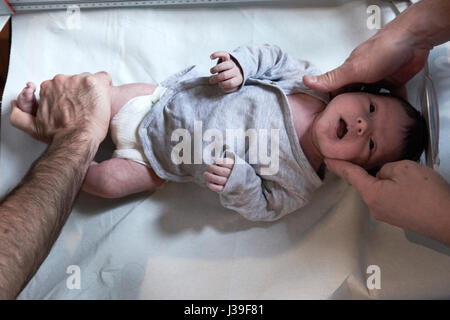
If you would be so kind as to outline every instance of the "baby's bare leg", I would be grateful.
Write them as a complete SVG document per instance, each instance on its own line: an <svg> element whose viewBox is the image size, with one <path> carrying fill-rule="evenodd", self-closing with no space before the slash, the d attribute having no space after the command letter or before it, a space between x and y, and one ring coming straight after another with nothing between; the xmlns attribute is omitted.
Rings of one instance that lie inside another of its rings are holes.
<svg viewBox="0 0 450 320"><path fill-rule="evenodd" d="M107 198L117 198L136 193L147 191L151 191L165 182L157 176L152 169L133 161L119 158L115 158L99 163L93 162L90 166L82 189L87 192L95 195ZM119 86L113 86L111 92L111 118L132 98L139 96L152 94L157 87L152 84L136 83ZM39 106L35 94L36 87L33 83L29 82L19 95L17 100L20 108L24 111L33 114L35 114Z"/></svg>
<svg viewBox="0 0 450 320"><path fill-rule="evenodd" d="M158 177L152 169L144 165L138 163L134 161L120 158L114 158L109 160L98 163L93 162L89 168L83 185L82 190L94 195L106 198L120 198L131 194L143 192L149 192L154 190L166 181Z"/></svg>

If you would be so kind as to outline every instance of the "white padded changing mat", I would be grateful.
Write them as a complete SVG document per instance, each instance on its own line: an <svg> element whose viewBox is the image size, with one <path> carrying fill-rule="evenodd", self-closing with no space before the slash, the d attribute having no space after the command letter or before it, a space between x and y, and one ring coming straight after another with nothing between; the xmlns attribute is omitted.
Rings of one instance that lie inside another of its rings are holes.
<svg viewBox="0 0 450 320"><path fill-rule="evenodd" d="M273 299L340 298L450 298L450 260L448 248L391 226L373 221L357 193L343 181L330 177L307 207L275 223L252 223L221 207L216 194L192 184L169 183L151 196L141 195L119 200L107 200L81 194L57 242L37 273L20 295L20 299ZM104 70L110 73L115 85L133 82L156 83L184 67L194 64L206 75L212 65L208 56L215 50L230 50L244 43L275 43L289 53L310 60L325 71L340 64L355 46L375 32L366 28L366 2L355 2L336 7L308 8L299 9L287 8L157 9L126 9L81 12L81 29L69 29L65 12L13 16L11 60L2 113L0 161L0 195L6 194L21 178L45 147L9 125L9 101L15 97L27 81L42 82L58 73L69 74ZM381 290L368 290L366 286L366 268L371 265L379 265L381 272ZM81 289L69 289L67 267L77 265L81 272ZM441 112L446 130L440 139L448 139L449 126L449 106L442 103ZM449 180L448 144L442 148L443 170ZM112 147L106 143L101 152L109 153Z"/></svg>

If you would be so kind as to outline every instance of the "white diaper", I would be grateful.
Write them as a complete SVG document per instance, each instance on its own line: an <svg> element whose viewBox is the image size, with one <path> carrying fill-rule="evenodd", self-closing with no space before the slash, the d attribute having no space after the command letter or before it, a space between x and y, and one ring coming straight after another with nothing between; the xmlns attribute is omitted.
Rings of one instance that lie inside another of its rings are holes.
<svg viewBox="0 0 450 320"><path fill-rule="evenodd" d="M160 99L167 88L161 87L157 87L152 95L139 96L132 99L127 102L114 117L111 121L110 126L112 139L116 147L113 157L129 159L145 165L149 165L144 153L138 134L138 127L143 119L150 110Z"/></svg>

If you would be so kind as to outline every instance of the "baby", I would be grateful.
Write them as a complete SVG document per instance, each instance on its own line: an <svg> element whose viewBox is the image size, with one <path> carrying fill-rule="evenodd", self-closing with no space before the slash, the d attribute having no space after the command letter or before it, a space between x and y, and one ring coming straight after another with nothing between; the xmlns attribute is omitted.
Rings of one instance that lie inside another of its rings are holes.
<svg viewBox="0 0 450 320"><path fill-rule="evenodd" d="M385 94L376 95L362 92L340 94L330 101L328 95L313 91L302 84L302 76L321 73L307 61L294 59L274 45L251 45L239 47L231 53L219 52L211 54L211 59L219 59L218 64L211 69L212 77L201 77L194 75L193 67L183 70L157 86L146 84L130 84L114 87L111 92L111 135L116 147L113 159L90 165L83 187L84 191L101 197L116 198L139 192L154 190L166 181L185 182L193 181L218 193L222 205L239 213L249 220L273 221L304 206L309 200L314 190L322 184L325 158L346 160L359 165L368 170L377 170L385 163L405 159L418 160L426 145L426 125L419 113L404 100ZM21 110L34 114L39 106L34 94L35 85L30 82L17 98ZM240 134L232 136L229 131Z"/></svg>

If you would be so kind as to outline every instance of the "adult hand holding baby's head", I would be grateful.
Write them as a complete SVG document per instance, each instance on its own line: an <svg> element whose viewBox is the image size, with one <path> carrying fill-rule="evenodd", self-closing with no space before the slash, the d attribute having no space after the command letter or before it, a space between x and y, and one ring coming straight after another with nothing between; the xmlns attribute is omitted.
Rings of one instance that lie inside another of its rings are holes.
<svg viewBox="0 0 450 320"><path fill-rule="evenodd" d="M356 48L342 66L320 76L306 76L302 79L306 85L314 90L336 94L346 90L350 86L355 90L361 84L372 84L389 89L396 95L405 97L406 93L403 85L422 69L432 47L450 40L450 25L448 17L450 12L450 2L446 0L422 0L412 5L370 39L366 41ZM325 160L328 168L351 183L362 196L368 205L372 215L377 219L423 234L450 244L450 185L435 172L429 168L407 160L385 164L378 173L375 179L361 168L345 161L333 160Z"/></svg>
<svg viewBox="0 0 450 320"><path fill-rule="evenodd" d="M48 143L52 141L55 136L63 135L69 132L77 132L85 135L87 139L100 143L105 137L109 126L111 98L110 99L111 78L106 72L101 72L94 74L85 73L71 76L57 75L51 80L44 81L41 85L40 94L40 105L35 116L20 110L16 101L12 101L11 123L16 127L26 132L37 139Z"/></svg>
<svg viewBox="0 0 450 320"><path fill-rule="evenodd" d="M211 77L209 82L212 84L218 84L221 89L226 93L229 93L235 91L240 87L243 82L243 76L241 68L237 64L232 58L229 53L223 51L219 51L213 53L210 57L212 60L219 59L217 65L210 69L211 74L218 74Z"/></svg>
<svg viewBox="0 0 450 320"><path fill-rule="evenodd" d="M450 234L445 231L450 229L450 218L447 210L447 215L439 215L441 208L450 208L450 187L446 181L431 169L410 160L406 160L385 164L378 173L376 177L371 176L361 167L345 161L327 159L326 164L328 169L347 181L358 191L368 206L371 214L375 219L438 239L445 242L450 243Z"/></svg>
<svg viewBox="0 0 450 320"><path fill-rule="evenodd" d="M303 81L311 89L323 92L330 92L333 96L344 92L359 90L363 84L371 84L378 88L386 88L395 94L406 98L406 91L404 84L423 68L432 45L427 43L420 42L414 38L415 36L398 26L398 21L394 20L372 37L358 46L350 55L342 65L337 68L319 76L304 76Z"/></svg>

